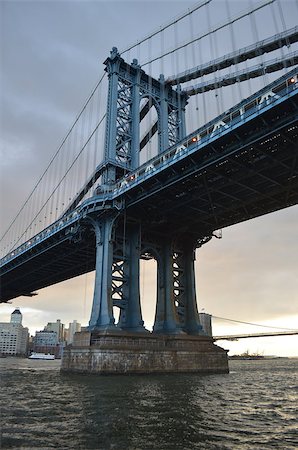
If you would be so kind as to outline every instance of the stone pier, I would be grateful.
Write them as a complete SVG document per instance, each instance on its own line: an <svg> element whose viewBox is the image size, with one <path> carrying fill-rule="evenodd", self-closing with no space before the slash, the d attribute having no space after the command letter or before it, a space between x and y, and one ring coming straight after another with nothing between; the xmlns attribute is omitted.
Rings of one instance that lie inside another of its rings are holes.
<svg viewBox="0 0 298 450"><path fill-rule="evenodd" d="M219 373L228 373L228 366L227 351L215 345L212 338L205 336L177 335L163 335L139 333L140 334L124 332L81 332L75 334L73 344L66 347L63 356L61 370L63 372L91 373L96 374L142 374L165 373Z"/></svg>

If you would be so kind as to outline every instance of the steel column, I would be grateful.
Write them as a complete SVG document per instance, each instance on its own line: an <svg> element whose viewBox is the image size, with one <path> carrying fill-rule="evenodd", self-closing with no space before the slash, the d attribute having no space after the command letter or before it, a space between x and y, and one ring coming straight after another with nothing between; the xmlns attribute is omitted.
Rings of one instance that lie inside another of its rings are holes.
<svg viewBox="0 0 298 450"><path fill-rule="evenodd" d="M165 79L163 74L161 74L159 79L160 83L160 90L159 113L159 128L158 132L159 136L159 153L165 151L169 146L168 120L168 107L169 109L168 100L168 89L165 83Z"/></svg>
<svg viewBox="0 0 298 450"><path fill-rule="evenodd" d="M131 90L131 101L132 99L131 108L131 158L130 167L132 170L136 169L139 165L140 143L140 87L141 73L141 69L138 63L137 59L133 59L132 68L135 69L133 76L133 82Z"/></svg>
<svg viewBox="0 0 298 450"><path fill-rule="evenodd" d="M100 220L91 220L94 227L96 238L96 263L95 284L93 302L91 316L89 323L89 328L90 330L115 328L111 292L112 276L113 246L111 238L111 233L113 225L114 219L113 217L107 217Z"/></svg>
<svg viewBox="0 0 298 450"><path fill-rule="evenodd" d="M174 300L174 288L173 265L172 241L165 241L161 247L161 253L158 259L157 294L157 299L155 321L153 331L157 333L171 334L182 333L181 327L178 320L177 309Z"/></svg>
<svg viewBox="0 0 298 450"><path fill-rule="evenodd" d="M126 232L126 243L125 247L126 251L124 262L124 277L126 281L123 285L123 296L125 300L125 308L121 309L120 317L118 326L122 329L140 332L145 331L144 324L142 317L140 299L140 290L139 286L140 270L140 227L137 225L133 226L129 226Z"/></svg>
<svg viewBox="0 0 298 450"><path fill-rule="evenodd" d="M105 62L107 68L109 80L106 123L105 142L105 160L110 161L116 161L116 148L117 126L117 117L118 113L117 109L118 89L118 83L120 63L117 48L114 47L110 53L110 57ZM103 176L105 184L110 184L116 180L116 170L114 166L109 166Z"/></svg>
<svg viewBox="0 0 298 450"><path fill-rule="evenodd" d="M183 250L184 262L184 284L185 288L184 295L184 325L183 330L188 334L203 334L202 327L200 323L197 305L196 293L194 261L195 261L195 250L192 243L186 243Z"/></svg>

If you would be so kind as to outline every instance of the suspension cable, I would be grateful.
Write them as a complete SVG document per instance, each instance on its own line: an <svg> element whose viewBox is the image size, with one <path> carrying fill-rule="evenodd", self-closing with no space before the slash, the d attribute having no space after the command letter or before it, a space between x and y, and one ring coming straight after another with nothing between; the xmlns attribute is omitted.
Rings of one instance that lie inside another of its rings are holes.
<svg viewBox="0 0 298 450"><path fill-rule="evenodd" d="M32 220L20 237L18 239L15 245L17 245L28 230L30 226L34 223L34 221L38 216L43 209L47 204L49 200L50 200L70 171L81 154L84 150L99 127L107 115L105 113L104 115L98 123L89 137L83 146L80 151L72 162L68 169L64 175L54 189L48 198L41 207ZM10 251L14 248L12 248L8 251Z"/></svg>
<svg viewBox="0 0 298 450"><path fill-rule="evenodd" d="M192 13L211 2L211 0L206 0L204 1L194 5L194 7L192 8L187 9L187 11L183 13L174 19L173 19L168 23L166 25L162 26L156 30L130 46L120 52L120 54L123 54L143 43L172 26L180 21Z"/></svg>
<svg viewBox="0 0 298 450"><path fill-rule="evenodd" d="M185 43L176 48L172 49L165 53L145 62L140 66L143 67L155 61L160 59L165 56L169 55L177 51L190 45L194 42L198 41L209 35L218 31L251 14L276 1L277 0L267 0L266 2L262 4L251 10L251 9L231 19L231 21L222 23L216 27L206 33L203 34L197 37L192 40Z"/></svg>
<svg viewBox="0 0 298 450"><path fill-rule="evenodd" d="M46 168L38 180L36 184L25 202L15 217L1 237L0 241L2 241L9 231L20 215L31 198L32 198L33 194L41 182L50 167L59 153L61 149L77 123L87 106L90 100L93 96L99 85L100 85L106 74L105 71L96 84L91 93L85 102L82 108L68 132L60 145L48 164Z"/></svg>

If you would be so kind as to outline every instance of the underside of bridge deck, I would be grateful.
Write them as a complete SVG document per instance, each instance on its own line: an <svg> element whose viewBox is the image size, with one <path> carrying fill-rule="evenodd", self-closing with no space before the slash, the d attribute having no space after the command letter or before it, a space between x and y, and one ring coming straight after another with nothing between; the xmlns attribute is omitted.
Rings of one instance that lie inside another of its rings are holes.
<svg viewBox="0 0 298 450"><path fill-rule="evenodd" d="M288 207L298 203L298 142L297 97L281 106L270 110L260 118L256 118L241 127L218 139L213 143L158 174L127 194L128 216L141 218L143 229L147 228L158 233L191 234L195 237L202 237L217 229L225 227Z"/></svg>

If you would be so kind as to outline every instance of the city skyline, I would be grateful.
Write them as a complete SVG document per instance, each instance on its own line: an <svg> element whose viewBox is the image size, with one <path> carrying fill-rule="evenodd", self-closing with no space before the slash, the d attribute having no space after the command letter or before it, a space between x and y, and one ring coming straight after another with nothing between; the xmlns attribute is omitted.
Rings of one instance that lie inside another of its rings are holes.
<svg viewBox="0 0 298 450"><path fill-rule="evenodd" d="M72 8L65 2L50 5L45 2L32 4L25 2L18 4L1 3L4 27L1 32L2 40L1 50L4 73L1 106L3 133L1 146L3 150L1 173L2 207L6 212L2 221L3 230L15 216L42 172L46 164L64 136L103 68L102 63L114 45L121 46L132 42L192 5L192 2L170 2L156 2L157 14L148 2L118 2L117 6L120 18L113 13L113 2L72 3ZM297 308L298 300L297 262L298 246L297 232L298 210L297 206L249 221L223 230L223 239L214 239L197 252L197 291L199 310L203 309L214 316L289 328L297 328L298 320ZM19 306L23 313L25 326L36 331L40 325L60 318L64 324L77 319L84 327L88 322L91 309L94 273L89 274L39 291L37 296L30 298L21 297L13 300L11 304L0 304L1 321L9 316L13 308ZM240 353L247 349L272 354L298 356L298 337L276 337L235 343L224 343L224 347ZM153 322L156 272L155 264L151 262L141 262L141 291L145 324L150 328ZM213 321L214 334L230 334L247 331L248 327ZM287 5L297 17L295 2L287 1ZM115 25L114 35L109 34L109 24L112 20ZM123 28L134 17L135 27Z"/></svg>

